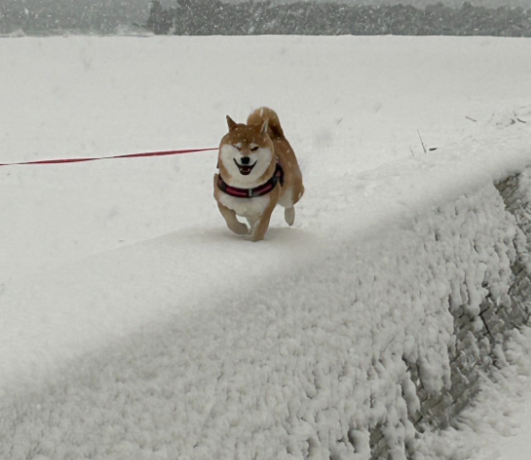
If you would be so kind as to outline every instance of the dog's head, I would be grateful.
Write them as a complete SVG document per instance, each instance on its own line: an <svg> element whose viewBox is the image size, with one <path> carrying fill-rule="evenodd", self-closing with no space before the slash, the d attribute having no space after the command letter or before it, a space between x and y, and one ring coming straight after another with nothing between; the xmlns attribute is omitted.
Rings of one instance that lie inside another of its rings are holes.
<svg viewBox="0 0 531 460"><path fill-rule="evenodd" d="M230 185L243 188L250 188L260 184L269 179L274 172L276 164L274 157L274 146L268 135L268 126L267 121L260 126L254 125L238 124L227 115L227 120L229 131L221 140L219 152L219 166L222 178Z"/></svg>

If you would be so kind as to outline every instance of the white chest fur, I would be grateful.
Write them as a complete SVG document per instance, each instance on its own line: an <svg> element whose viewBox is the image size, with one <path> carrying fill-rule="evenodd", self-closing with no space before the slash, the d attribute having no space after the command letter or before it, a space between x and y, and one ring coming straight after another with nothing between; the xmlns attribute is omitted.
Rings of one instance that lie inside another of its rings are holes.
<svg viewBox="0 0 531 460"><path fill-rule="evenodd" d="M258 197L248 198L244 198L234 197L222 192L220 194L220 202L225 206L235 211L238 216L245 217L259 217L265 210L270 202L270 196L266 195Z"/></svg>

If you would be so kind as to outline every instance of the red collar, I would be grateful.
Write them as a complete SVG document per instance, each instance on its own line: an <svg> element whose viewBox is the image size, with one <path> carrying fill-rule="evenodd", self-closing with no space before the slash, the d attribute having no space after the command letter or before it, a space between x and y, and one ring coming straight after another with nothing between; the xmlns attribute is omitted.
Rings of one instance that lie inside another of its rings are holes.
<svg viewBox="0 0 531 460"><path fill-rule="evenodd" d="M271 179L265 183L255 188L247 189L238 188L230 186L218 175L217 187L223 192L231 196L241 198L251 198L263 196L271 192L279 182L282 186L284 182L284 173L280 163L277 162L275 172Z"/></svg>

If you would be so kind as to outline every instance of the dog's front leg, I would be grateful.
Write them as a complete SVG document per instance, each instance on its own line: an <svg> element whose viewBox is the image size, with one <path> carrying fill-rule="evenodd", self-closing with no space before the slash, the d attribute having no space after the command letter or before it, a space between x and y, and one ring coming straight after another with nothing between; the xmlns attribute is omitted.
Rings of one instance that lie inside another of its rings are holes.
<svg viewBox="0 0 531 460"><path fill-rule="evenodd" d="M257 223L260 219L260 215L255 215L257 216L248 217L246 218L250 228L250 233L252 234L254 231L255 227Z"/></svg>
<svg viewBox="0 0 531 460"><path fill-rule="evenodd" d="M252 230L251 241L255 242L263 240L269 226L270 221L272 213L275 207L274 202L273 205L270 204L263 213L258 220L256 220L253 226L251 232Z"/></svg>
<svg viewBox="0 0 531 460"><path fill-rule="evenodd" d="M235 233L241 235L245 235L249 233L249 228L243 223L238 221L235 211L225 206L218 202L218 207L221 213L224 218L229 229Z"/></svg>

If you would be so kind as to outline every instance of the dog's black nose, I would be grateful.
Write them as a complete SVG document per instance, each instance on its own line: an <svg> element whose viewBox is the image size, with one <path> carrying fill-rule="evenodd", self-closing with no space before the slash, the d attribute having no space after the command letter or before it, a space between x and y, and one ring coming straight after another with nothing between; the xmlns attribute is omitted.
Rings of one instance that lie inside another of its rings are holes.
<svg viewBox="0 0 531 460"><path fill-rule="evenodd" d="M249 165L250 161L250 158L246 156L243 156L240 160L242 165Z"/></svg>

